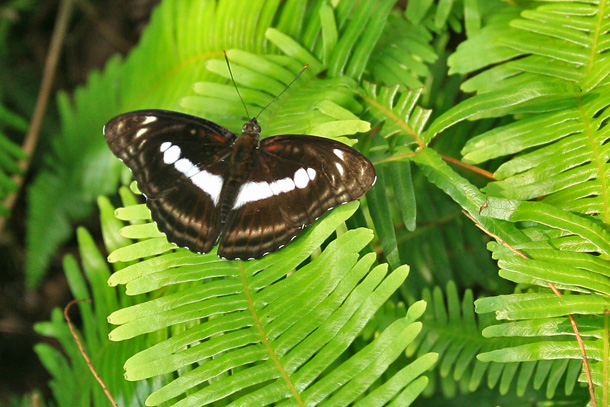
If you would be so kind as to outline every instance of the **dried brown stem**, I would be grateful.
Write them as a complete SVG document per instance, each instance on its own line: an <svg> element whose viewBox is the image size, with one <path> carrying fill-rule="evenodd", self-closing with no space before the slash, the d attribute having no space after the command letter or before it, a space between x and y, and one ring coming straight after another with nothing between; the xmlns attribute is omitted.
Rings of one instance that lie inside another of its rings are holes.
<svg viewBox="0 0 610 407"><path fill-rule="evenodd" d="M91 302L91 299L81 299L79 300L73 300L68 303L64 309L64 317L68 324L71 333L75 340L80 352L85 360L87 365L95 378L98 382L102 388L104 392L114 407L119 407L105 384L94 368L88 355L84 349L79 337L75 330L70 318L68 312L71 306L79 302Z"/></svg>
<svg viewBox="0 0 610 407"><path fill-rule="evenodd" d="M464 162L449 156L442 155L442 159L447 162L463 168L476 174L483 176L492 180L496 180L495 179L492 173L488 171L473 165L465 163Z"/></svg>
<svg viewBox="0 0 610 407"><path fill-rule="evenodd" d="M31 118L30 123L22 148L28 157L18 163L22 174L13 176L13 179L18 186L17 190L8 196L2 205L10 211L14 205L29 167L32 156L38 141L40 130L50 95L57 65L67 30L69 18L70 17L73 4L73 0L62 0L57 15L55 25L50 44L47 58L44 67L42 80L34 111ZM2 231L6 218L0 217L0 232Z"/></svg>

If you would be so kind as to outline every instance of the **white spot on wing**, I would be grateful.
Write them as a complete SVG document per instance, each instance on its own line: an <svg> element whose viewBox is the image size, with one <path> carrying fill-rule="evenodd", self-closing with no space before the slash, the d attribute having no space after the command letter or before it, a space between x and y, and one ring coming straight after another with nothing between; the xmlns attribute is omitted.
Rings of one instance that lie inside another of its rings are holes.
<svg viewBox="0 0 610 407"><path fill-rule="evenodd" d="M161 144L160 149L161 152L165 152L170 146L171 148L172 143L166 141Z"/></svg>
<svg viewBox="0 0 610 407"><path fill-rule="evenodd" d="M177 145L173 145L168 148L168 149L164 151L163 160L165 164L173 164L180 158L181 154L181 149Z"/></svg>
<svg viewBox="0 0 610 407"><path fill-rule="evenodd" d="M199 172L190 178L194 185L195 185L210 196L215 206L218 204L224 180L221 176L213 174L205 170L199 170Z"/></svg>
<svg viewBox="0 0 610 407"><path fill-rule="evenodd" d="M294 177L294 181L297 188L301 189L305 188L308 184L310 180L310 179L307 172L304 168L301 168L295 172Z"/></svg>
<svg viewBox="0 0 610 407"><path fill-rule="evenodd" d="M313 181L315 179L316 175L317 174L315 169L311 168L307 168L307 173L309 177L309 179Z"/></svg>
<svg viewBox="0 0 610 407"><path fill-rule="evenodd" d="M256 201L264 199L271 197L274 193L269 183L265 182L247 182L240 187L237 197L233 206L233 210L237 209L241 207L247 203Z"/></svg>
<svg viewBox="0 0 610 407"><path fill-rule="evenodd" d="M343 160L344 160L344 155L343 151L342 151L338 149L333 149L333 152L335 155Z"/></svg>
<svg viewBox="0 0 610 407"><path fill-rule="evenodd" d="M282 193L288 192L294 190L295 186L295 185L294 181L290 178L284 178L273 182L269 184L270 188L274 195L278 195Z"/></svg>
<svg viewBox="0 0 610 407"><path fill-rule="evenodd" d="M148 132L148 129L146 128L140 128L136 133L136 138L142 137L144 135Z"/></svg>
<svg viewBox="0 0 610 407"><path fill-rule="evenodd" d="M195 165L188 159L186 158L182 158L174 163L174 166L176 169L187 177L190 178L197 174L199 172L199 168Z"/></svg>
<svg viewBox="0 0 610 407"><path fill-rule="evenodd" d="M157 118L153 116L148 116L143 120L142 124L149 124L154 122L157 121Z"/></svg>
<svg viewBox="0 0 610 407"><path fill-rule="evenodd" d="M343 175L344 173L344 168L342 164L337 162L338 163L335 163L336 166L340 174Z"/></svg>
<svg viewBox="0 0 610 407"><path fill-rule="evenodd" d="M175 169L191 180L192 183L210 196L215 206L218 205L224 180L221 176L213 174L205 170L202 170L187 158L181 158L181 151L180 147L169 142L163 142L160 146L160 150L163 154L163 160L165 164L173 165Z"/></svg>

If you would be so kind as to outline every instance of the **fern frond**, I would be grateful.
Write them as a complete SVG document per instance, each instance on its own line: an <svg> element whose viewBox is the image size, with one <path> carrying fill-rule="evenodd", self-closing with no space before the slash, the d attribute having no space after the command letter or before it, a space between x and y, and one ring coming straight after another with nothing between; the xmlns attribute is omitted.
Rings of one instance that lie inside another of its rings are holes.
<svg viewBox="0 0 610 407"><path fill-rule="evenodd" d="M475 318L475 305L478 313L501 309L497 300L480 299L474 302L472 291L466 290L462 299L460 300L455 284L450 282L444 294L438 286L431 292L425 288L422 297L429 305L422 319L424 326L422 333L407 351L411 355L420 355L427 352L435 352L439 354L439 360L434 369L439 377L438 381L445 397L454 398L458 390L456 383L463 393L477 392L484 385L490 388L497 388L500 394L507 394L512 386L519 397L545 386L546 397L551 398L557 393L559 383L564 385L564 392L568 397L574 393L581 364L581 360L567 361L568 360L547 361L536 358L504 358L501 362L495 355L507 349L522 349L525 355L528 349L536 346L536 339L529 335L523 335L524 331L530 327L534 333L532 321L509 324L498 324L490 314L482 314ZM524 300L523 295L496 297L502 299L513 297L514 301L504 300L502 304L509 303L517 307L519 302ZM547 333L558 325L558 321L544 323ZM571 329L570 324L564 320L563 325L564 334ZM559 356L564 349L558 346L555 354ZM585 323L582 328L587 332L588 325ZM512 336L506 333L512 326ZM543 334L543 329L539 329L538 335ZM432 388L428 388L426 392L431 393Z"/></svg>
<svg viewBox="0 0 610 407"><path fill-rule="evenodd" d="M507 285L494 276L481 270L493 270L489 260L483 256L469 256L468 242L480 247L484 244L468 224L460 219L459 209L422 178L422 173L444 190L468 211L477 217L485 198L465 179L455 172L433 151L425 146L424 127L432 111L416 106L422 89L401 93L399 86L383 87L372 84L365 84L363 100L366 109L363 115L379 133L371 150L378 173L378 182L367 196L371 217L388 261L393 267L407 261L416 271L408 290L414 295L418 295L422 288L432 283L445 284L450 280L485 283L486 288L507 292ZM484 220L492 230L501 230L508 226L492 220ZM412 171L407 159L417 164L413 173L418 175L416 187L411 175ZM411 233L415 226L416 211L420 212L419 219L419 229ZM456 238L457 236L469 236L470 242ZM448 253L449 258L439 253ZM470 267L478 263L479 267ZM402 224L404 228L396 227Z"/></svg>
<svg viewBox="0 0 610 407"><path fill-rule="evenodd" d="M491 195L513 198L509 200L486 199L481 215L520 226L520 230L506 230L498 235L509 245L525 254L529 259L522 259L506 248L495 244L490 246L499 262L501 276L515 282L544 286L551 282L559 289L569 290L561 299L542 288L544 298L530 298L527 293L510 296L510 306L499 298L482 299L478 312L495 311L498 317L522 321L523 327L530 323L531 330L511 330L513 335L537 337L531 344L498 350L481 356L482 360L502 362L565 359L552 363L559 369L550 383L565 376L567 386L573 386L581 361L568 363L567 358L582 359L576 343L562 327L551 325L542 330L544 320L564 318L569 314L589 314L601 330L604 318L602 314L608 305L608 277L604 258L608 258L607 232L602 225L608 223L609 210L606 204L608 163L605 152L608 99L608 70L603 75L596 67L605 65L608 31L606 2L581 4L549 1L531 11L523 11L520 19L515 19L514 11L497 16L501 22L481 31L481 35L456 53L455 66L463 71L496 63L495 67L485 71L466 83L465 89L477 89L479 93L438 118L429 129L429 139L444 129L462 120L516 115L516 122L492 130L473 138L463 150L464 159L477 163L512 155L493 175L501 181L490 183L484 190ZM599 354L603 341L585 337L589 358L602 363L592 364L592 372L600 394L607 393L608 385L600 372L607 368L608 360ZM476 54L465 53L482 41L493 45ZM520 200L544 197L542 202L527 203ZM490 332L511 334L507 326Z"/></svg>
<svg viewBox="0 0 610 407"><path fill-rule="evenodd" d="M525 113L522 119L514 123L488 131L470 140L463 150L464 159L473 163L480 163L498 157L517 155L497 168L494 175L499 181L489 184L485 189L490 195L525 200L544 196L547 203L569 210L600 216L607 224L609 219L607 178L608 166L604 147L607 136L605 126L610 105L608 77L606 43L610 37L610 27L607 22L610 12L603 2L585 5L558 3L539 6L536 10L523 11L521 18L509 21L513 33L508 37L503 33L498 46L518 52L521 58L501 64L473 78L470 83L482 93L470 100L468 105L475 108L477 117ZM452 113L463 118L468 114L468 107L464 104ZM545 44L532 50L528 44ZM504 79L492 81L491 76Z"/></svg>
<svg viewBox="0 0 610 407"><path fill-rule="evenodd" d="M365 83L362 97L366 107L364 117L371 122L372 126L380 129L379 135L384 138L382 146L372 148L378 150L386 150L389 145L395 155L408 151L407 147L417 146L418 135L425 123L429 112L420 108L416 104L422 90L418 91L399 93L399 85L391 87L383 87L370 83ZM398 267L402 262L399 254L398 243L391 214L400 213L408 228L414 229L416 209L409 164L405 162L401 163L383 158L389 162L382 165L377 164L378 180L367 197L371 209L370 213L387 259L392 267ZM400 206L390 205L390 202L403 203L409 206ZM393 192L397 199L392 201L389 194ZM387 153L379 151L379 157ZM386 180L386 171L390 177ZM397 174L401 178L394 178Z"/></svg>
<svg viewBox="0 0 610 407"><path fill-rule="evenodd" d="M431 112L418 106L417 102L421 94L421 89L400 93L398 85L390 87L383 87L370 83L364 83L364 92L363 99L366 104L365 116L371 123L372 127L384 124L380 132L381 137L389 139L390 146L419 146L423 145L420 138Z"/></svg>
<svg viewBox="0 0 610 407"><path fill-rule="evenodd" d="M300 266L357 207L357 202L335 209L290 245L258 261L232 262L218 259L214 252L201 256L169 244L149 222L125 227L123 234L141 241L114 251L108 258L112 261L130 261L145 258L114 273L109 280L110 285L125 284L129 294L139 294L159 290L157 298L111 313L109 322L120 325L109 334L112 340L122 340L149 333L172 331L172 336L131 357L125 365L128 380L139 380L178 371L178 378L149 397L147 403L154 406L168 401L177 406L202 406L221 399L232 401L233 405L267 405L292 399L326 401L332 405L347 405L363 396L362 403L377 399L374 405L383 405L396 397L411 398L414 392L406 387L436 359L431 354L403 369L384 385L366 395L366 391L415 337L421 326L415 321L423 311L422 303L391 325L371 344L339 365L330 367L334 360L343 353L374 313L403 282L407 269L402 267L387 275L387 266L372 267L376 257L370 254L360 258L358 254L372 237L372 232L363 229L351 230L340 236L306 264ZM116 211L121 218L133 221L150 217L145 207L137 205Z"/></svg>
<svg viewBox="0 0 610 407"><path fill-rule="evenodd" d="M466 89L477 89L480 93L439 119L432 127L431 133L468 116L475 118L520 114L518 121L482 134L472 139L463 150L465 160L477 163L510 154L515 156L500 166L493 176L502 180L486 186L487 193L521 200L544 197L543 202L530 203L489 199L482 214L515 222L528 221L522 230L527 237L509 234L513 246L528 255L529 260L523 260L507 249L492 244L494 256L500 259L501 275L513 281L544 286L551 282L561 289L584 293L599 292L602 296L572 294L559 298L549 294L543 303L540 299L531 301L523 295L515 295L514 309L504 305L485 307L487 311L496 311L501 318L517 319L538 325L543 318L564 318L568 314L591 314L600 327L603 316L593 316L604 311L608 285L605 261L598 260L598 255L608 256L607 233L596 221L569 213L573 211L597 217L602 223L608 223L609 212L606 203L608 166L604 151L608 105L608 69L600 71L606 64L609 10L604 1L585 4L556 2L542 5L533 10L522 11L520 20L511 11L502 16L510 36L497 24L483 30L480 37L456 53L455 66L464 72L468 70L461 57L481 40L494 45L484 53L467 56L479 67L498 62L498 58L509 60L476 76L465 84ZM534 360L552 359L553 355L544 353L542 349L558 344L548 339L549 331L540 331L541 341L526 346ZM581 358L574 342L567 344L564 339L564 357ZM512 360L524 360L508 349L484 356L489 360L504 361L496 355L513 355ZM600 391L607 389L608 383L602 383ZM590 358L599 359L594 349ZM599 346L587 341L592 348Z"/></svg>
<svg viewBox="0 0 610 407"><path fill-rule="evenodd" d="M365 69L368 61L375 46L382 33L389 14L396 1L392 0L364 0L359 2L358 6L354 8L354 3L348 2L339 2L336 12L337 30L339 37L335 47L330 51L327 47L327 53L330 57L327 64L329 77L348 76L359 80ZM366 26L366 30L361 29Z"/></svg>
<svg viewBox="0 0 610 407"><path fill-rule="evenodd" d="M73 233L71 222L92 215L92 205L99 193L109 193L113 190L110 186L118 181L120 167L108 159L100 129L103 124L115 108L116 98L108 84L117 77L118 59L110 61L104 74L92 74L89 79L89 88L79 89L74 96L77 109L82 109L81 114L75 114L66 94L59 94L58 105L63 121L64 130L61 136L54 138L52 146L54 153L47 156L48 170L43 169L37 176L28 190L28 211L26 243L27 247L26 268L26 282L33 287L43 276L47 263L56 250L58 245Z"/></svg>
<svg viewBox="0 0 610 407"><path fill-rule="evenodd" d="M567 291L560 297L542 288L540 293L522 294L491 299L482 299L477 302L477 312L495 312L498 318L512 321L484 333L490 335L540 337L537 341L525 346L498 350L481 356L485 360L504 361L508 359L520 361L566 359L581 359L581 352L574 338L575 333L567 318L568 314L578 315L576 320L584 340L589 360L598 362L591 365L592 376L599 394L608 394L609 383L602 372L608 368L609 360L607 356L608 343L606 310L610 308L610 267L606 259L610 253L610 234L594 218L581 216L542 202L523 202L490 198L482 214L514 222L535 222L528 232L530 240L521 242L515 248L526 254L528 258L524 259L502 245L489 244L501 269L500 274L505 278L516 282L547 287L550 281L559 289ZM579 376L572 372L571 377Z"/></svg>
<svg viewBox="0 0 610 407"><path fill-rule="evenodd" d="M610 252L610 233L593 219L583 217L540 202L521 202L490 198L488 207L483 210L483 214L497 218L509 220L514 222L523 221L537 222L548 227L548 229L539 228L538 235L531 234L530 242L523 241L517 248L527 254L529 259L522 259L507 249L494 248L494 254L503 260L498 264L507 271L503 276L517 282L547 286L547 281L552 282L561 289L567 289L572 291L603 294L602 300L610 294L610 269L606 261L599 258L600 254L605 258Z"/></svg>
<svg viewBox="0 0 610 407"><path fill-rule="evenodd" d="M567 296L580 298L561 299L550 294L522 294L477 300L476 305L478 313L494 312L501 313L501 318L515 321L489 327L483 331L483 335L490 338L516 338L520 337L533 338L531 343L499 349L482 353L477 357L483 362L510 363L519 362L525 365L518 380L518 390L532 381L537 386L542 380L548 380L547 397L552 398L560 381L564 379L566 394L570 394L575 387L578 381L586 382L582 368L582 355L574 335L570 320L565 316L567 310L579 312L584 309L583 304L595 298L578 296ZM598 395L609 385L603 381L603 365L608 362L603 349L603 321L598 317L576 316L576 321L585 344L594 384L598 387ZM597 312L592 302L588 312ZM537 367L535 376L533 367ZM578 308L573 307L578 304Z"/></svg>

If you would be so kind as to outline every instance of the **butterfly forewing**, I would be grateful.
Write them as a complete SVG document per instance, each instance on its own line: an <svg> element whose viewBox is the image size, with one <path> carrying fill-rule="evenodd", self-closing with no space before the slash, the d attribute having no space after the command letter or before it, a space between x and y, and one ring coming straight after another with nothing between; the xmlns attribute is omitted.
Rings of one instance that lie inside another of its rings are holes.
<svg viewBox="0 0 610 407"><path fill-rule="evenodd" d="M176 182L187 178L184 172L188 163L180 159L185 158L191 163L204 166L210 166L231 153L230 147L236 136L226 128L200 118L180 113L160 110L140 110L117 116L106 124L104 132L108 145L115 155L123 161L132 171L141 191L149 198L153 199L161 192L166 192L173 189Z"/></svg>
<svg viewBox="0 0 610 407"><path fill-rule="evenodd" d="M308 226L330 209L362 197L374 183L376 178L374 167L364 156L344 144L324 138L299 135L285 135L265 139L260 142L257 158L252 164L248 180L241 185L222 234L218 254L229 259L239 259L257 258L274 251L285 245L301 233L304 227Z"/></svg>
<svg viewBox="0 0 610 407"><path fill-rule="evenodd" d="M104 127L104 133L110 149L131 169L140 189L146 197L154 219L171 242L195 251L206 252L212 248L220 232L219 201L225 175L228 171L228 162L236 136L227 129L212 122L185 114L160 110L142 110L116 116Z"/></svg>

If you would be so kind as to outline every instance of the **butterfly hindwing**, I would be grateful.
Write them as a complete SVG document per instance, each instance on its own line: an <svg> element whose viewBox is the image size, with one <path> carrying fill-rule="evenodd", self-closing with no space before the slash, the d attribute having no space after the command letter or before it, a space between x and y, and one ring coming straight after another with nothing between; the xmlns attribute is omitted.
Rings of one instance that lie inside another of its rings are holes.
<svg viewBox="0 0 610 407"><path fill-rule="evenodd" d="M205 174L207 181L195 176L190 178L202 187L182 181L181 187L176 187L169 193L160 195L153 199L147 198L147 204L151 211L153 219L167 236L169 241L181 247L185 247L195 252L206 253L211 250L217 240L221 230L220 207L219 197L222 186L222 174L226 173L227 164L224 160L197 172L197 174ZM212 192L217 190L217 194L210 195L204 192L204 189Z"/></svg>
<svg viewBox="0 0 610 407"><path fill-rule="evenodd" d="M110 149L131 169L140 189L146 197L154 219L171 242L198 252L207 252L212 248L220 232L219 199L225 176L228 172L228 162L236 136L227 129L207 120L180 113L160 110L142 110L116 116L104 127L104 133Z"/></svg>
<svg viewBox="0 0 610 407"><path fill-rule="evenodd" d="M249 178L240 186L223 230L218 254L229 259L238 258L242 259L257 258L274 251L287 244L302 232L305 227L311 224L330 209L362 197L374 183L376 179L374 167L364 156L342 143L328 139L301 135L286 135L268 138L261 141L256 159L252 164Z"/></svg>

